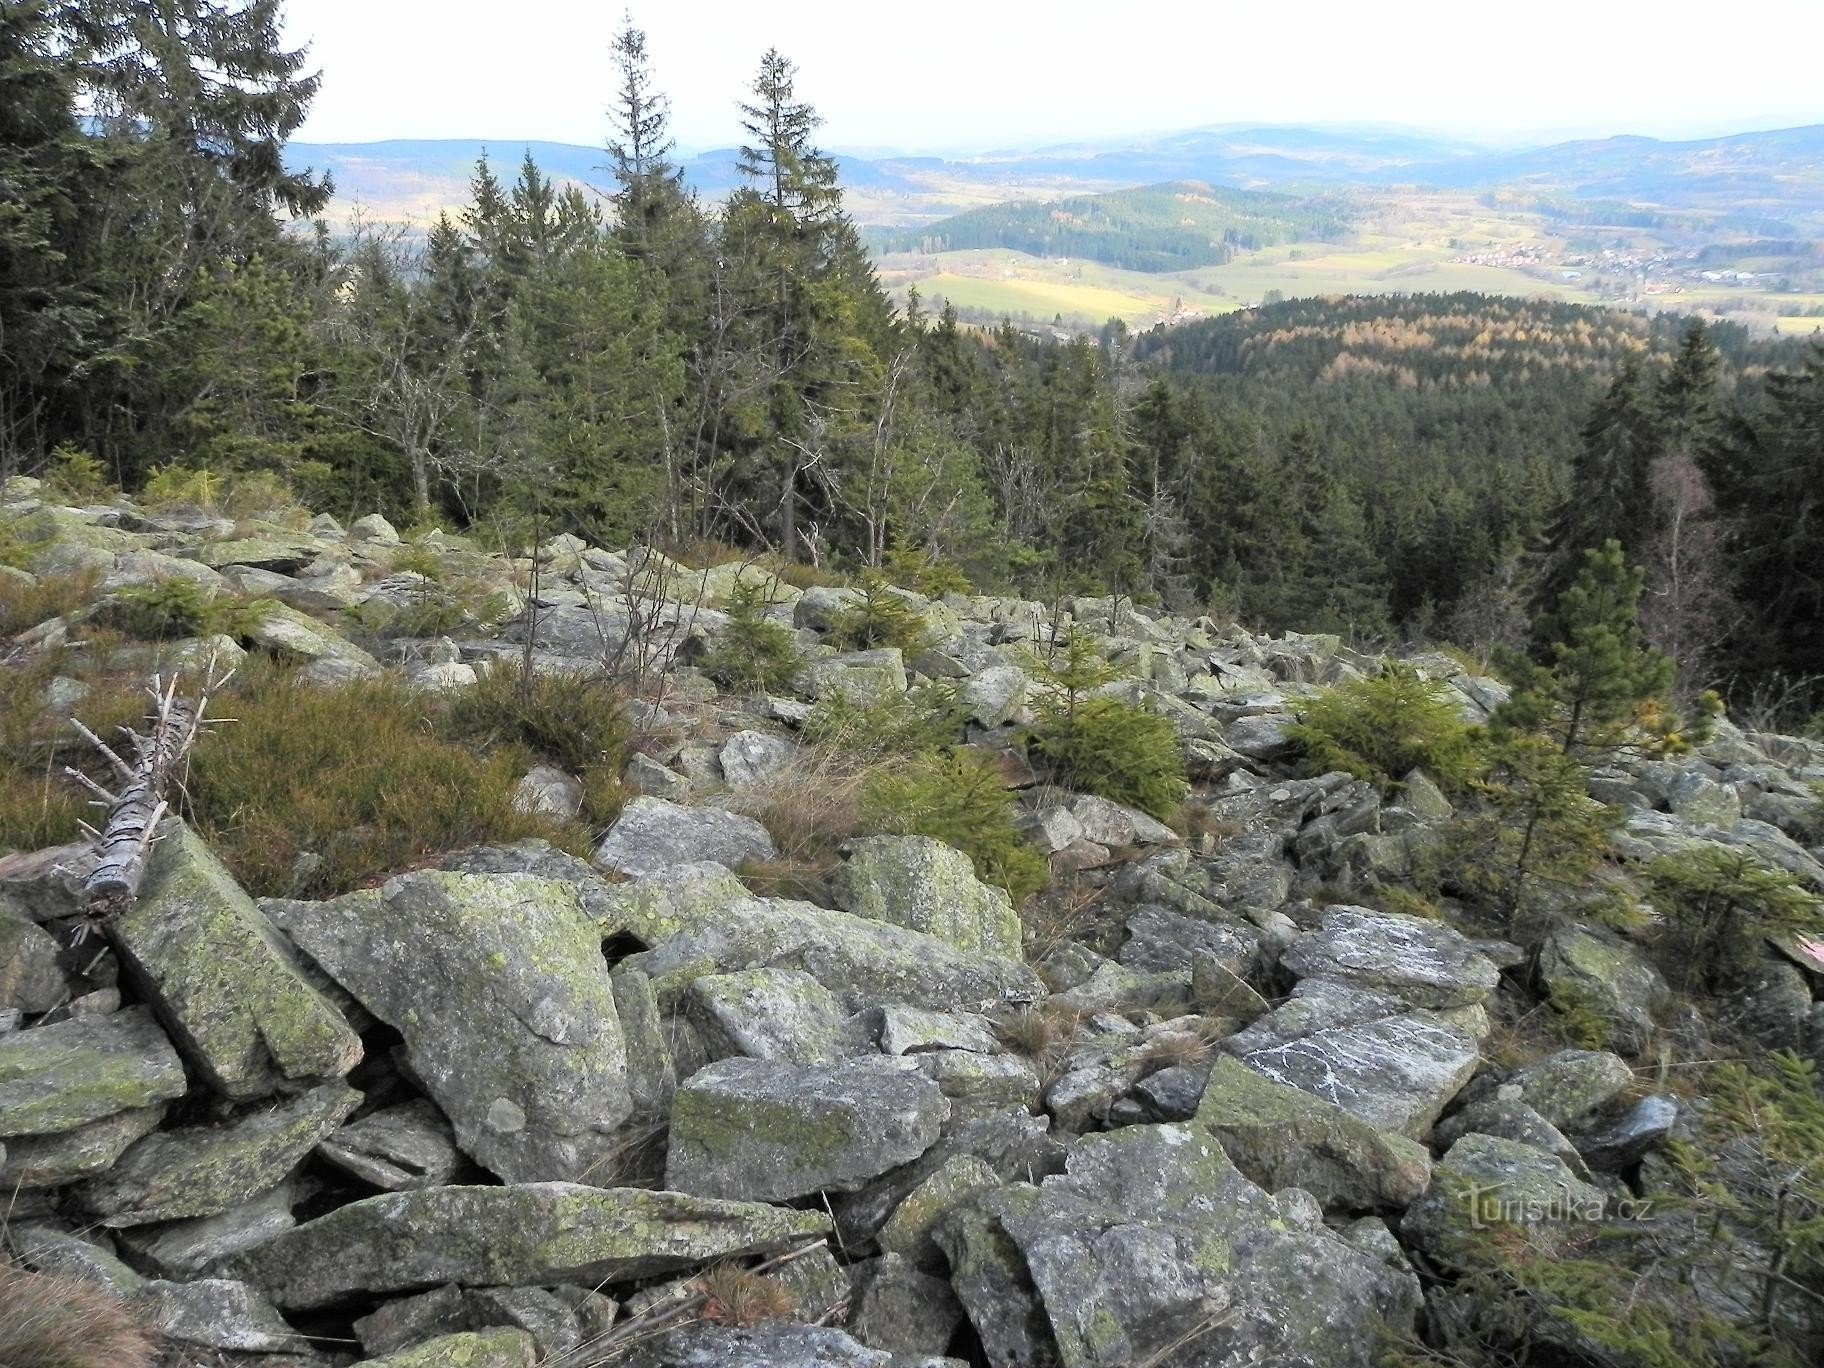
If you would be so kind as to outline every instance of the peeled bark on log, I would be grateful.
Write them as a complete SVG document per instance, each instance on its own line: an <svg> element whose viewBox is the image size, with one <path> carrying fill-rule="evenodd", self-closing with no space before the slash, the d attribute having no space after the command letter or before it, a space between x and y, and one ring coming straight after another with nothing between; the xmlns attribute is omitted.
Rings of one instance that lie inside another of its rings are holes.
<svg viewBox="0 0 1824 1368"><path fill-rule="evenodd" d="M95 841L97 862L84 884L83 899L92 913L107 915L134 901L145 876L149 851L159 824L168 810L167 787L201 730L208 691L196 700L176 696L174 681L162 690L156 678L149 689L155 706L148 735L129 732L135 751L131 765L78 722L75 726L103 753L124 783L118 794L110 793L72 769L68 772L107 801L107 814Z"/></svg>

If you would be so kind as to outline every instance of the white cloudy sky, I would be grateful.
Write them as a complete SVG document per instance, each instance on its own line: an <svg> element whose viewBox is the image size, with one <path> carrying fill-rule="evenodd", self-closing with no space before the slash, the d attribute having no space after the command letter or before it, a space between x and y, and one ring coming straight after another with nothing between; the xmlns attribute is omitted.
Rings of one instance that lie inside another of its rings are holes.
<svg viewBox="0 0 1824 1368"><path fill-rule="evenodd" d="M633 20L647 31L681 143L702 149L736 140L735 104L769 44L800 63L799 91L826 119L822 138L829 147L938 150L1047 142L1239 121L1397 124L1492 139L1633 132L1677 136L1824 121L1824 0L1515 0L1478 4L1471 0L1128 0L1046 0L1042 3L846 0L632 0ZM287 0L286 40L309 43L325 82L301 140L354 141L394 137L538 138L599 145L612 81L607 48L623 12L615 0Z"/></svg>

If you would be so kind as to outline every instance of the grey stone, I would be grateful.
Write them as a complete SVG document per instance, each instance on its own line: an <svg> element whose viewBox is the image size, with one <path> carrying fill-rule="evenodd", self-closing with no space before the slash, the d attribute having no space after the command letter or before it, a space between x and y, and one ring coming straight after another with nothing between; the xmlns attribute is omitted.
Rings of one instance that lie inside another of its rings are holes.
<svg viewBox="0 0 1824 1368"><path fill-rule="evenodd" d="M1447 1008L1483 1002L1499 982L1499 969L1466 938L1452 928L1425 919L1341 905L1325 909L1321 929L1298 938L1282 957L1282 964L1300 977L1325 977L1391 994L1415 1007Z"/></svg>
<svg viewBox="0 0 1824 1368"><path fill-rule="evenodd" d="M396 546L401 544L400 535L391 523L379 513L372 513L356 519L348 529L348 540L362 542L375 546Z"/></svg>
<svg viewBox="0 0 1824 1368"><path fill-rule="evenodd" d="M890 1055L903 1055L936 1050L962 1050L985 1054L998 1054L1004 1051L989 1020L980 1014L934 1012L898 1004L890 1004L880 1009L876 1038L881 1052Z"/></svg>
<svg viewBox="0 0 1824 1368"><path fill-rule="evenodd" d="M387 1300L371 1313L354 1321L353 1329L365 1353L371 1356L385 1355L421 1342L472 1329L474 1322L468 1301L460 1287L448 1283L415 1295Z"/></svg>
<svg viewBox="0 0 1824 1368"><path fill-rule="evenodd" d="M948 1210L972 1193L1002 1185L999 1177L987 1161L973 1154L961 1154L951 1157L900 1202L879 1232L878 1241L884 1253L900 1255L916 1266L941 1271L944 1257L932 1238L932 1232Z"/></svg>
<svg viewBox="0 0 1824 1368"><path fill-rule="evenodd" d="M988 668L967 678L961 686L961 697L969 708L972 720L985 727L999 727L1009 721L1026 698L1028 682L1025 672L1015 666L1001 665Z"/></svg>
<svg viewBox="0 0 1824 1368"><path fill-rule="evenodd" d="M680 1087L674 1099L666 1169L668 1187L704 1195L780 1201L824 1190L851 1191L891 1168L918 1157L931 1147L950 1111L938 1087L916 1071L886 1060L851 1060L832 1065L800 1066L775 1061L724 1059L698 1072Z"/></svg>
<svg viewBox="0 0 1824 1368"><path fill-rule="evenodd" d="M51 935L5 901L0 900L0 1009L14 1009L28 1016L49 1012L63 1001L68 991L59 964L58 945Z"/></svg>
<svg viewBox="0 0 1824 1368"><path fill-rule="evenodd" d="M1670 991L1662 976L1643 954L1614 934L1575 925L1555 929L1546 939L1539 954L1539 976L1553 1002L1564 1009L1592 1013L1606 1026L1609 1044L1633 1054L1645 1049L1656 1028L1654 1016L1670 1001Z"/></svg>
<svg viewBox="0 0 1824 1368"><path fill-rule="evenodd" d="M894 1353L939 1354L944 1353L963 1318L963 1310L947 1280L920 1272L898 1256L890 1254L857 1266L859 1270L847 1330L857 1339L870 1347Z"/></svg>
<svg viewBox="0 0 1824 1368"><path fill-rule="evenodd" d="M180 1281L192 1279L219 1260L254 1247L297 1225L291 1207L301 1197L298 1183L291 1180L217 1215L125 1229L115 1236L137 1264L160 1277Z"/></svg>
<svg viewBox="0 0 1824 1368"><path fill-rule="evenodd" d="M583 1327L579 1325L574 1307L546 1288L478 1288L469 1292L466 1299L475 1322L482 1327L510 1326L522 1330L532 1338L541 1360L559 1361L578 1350L583 1342Z"/></svg>
<svg viewBox="0 0 1824 1368"><path fill-rule="evenodd" d="M846 1029L846 1016L832 994L808 974L798 970L760 967L729 974L703 976L691 983L686 999L688 1012L711 1059L739 1056L798 1064L824 1063L855 1052L855 1033Z"/></svg>
<svg viewBox="0 0 1824 1368"><path fill-rule="evenodd" d="M1606 1051L1562 1050L1513 1073L1507 1082L1519 1089L1519 1097L1553 1125L1561 1128L1574 1127L1633 1083L1633 1073L1624 1060Z"/></svg>
<svg viewBox="0 0 1824 1368"><path fill-rule="evenodd" d="M110 1016L75 1018L47 1026L0 1034L0 1137L67 1132L125 1111L146 1108L183 1095L187 1087L181 1061L147 1009L135 1007Z"/></svg>
<svg viewBox="0 0 1824 1368"><path fill-rule="evenodd" d="M1128 937L1116 956L1122 965L1139 972L1163 972L1191 968L1198 953L1208 953L1232 975L1245 979L1259 960L1261 939L1259 931L1239 919L1215 921L1185 917L1157 905L1138 909L1126 922Z"/></svg>
<svg viewBox="0 0 1824 1368"><path fill-rule="evenodd" d="M558 1283L596 1285L666 1274L719 1259L740 1257L829 1233L830 1224L821 1214L633 1188L601 1189L571 1183L551 1182L499 1187L447 1187L375 1196L337 1209L230 1260L226 1268L265 1291L280 1308L310 1308L450 1281L469 1286L547 1286Z"/></svg>
<svg viewBox="0 0 1824 1368"><path fill-rule="evenodd" d="M688 808L658 798L640 797L627 805L595 852L594 862L603 869L628 874L648 874L695 862L708 861L734 868L749 860L772 860L778 855L772 839L760 822L740 814L711 808Z"/></svg>
<svg viewBox="0 0 1824 1368"><path fill-rule="evenodd" d="M1212 1137L1186 1125L1141 1126L1084 1139L1071 1153L1066 1174L981 1193L940 1222L937 1237L951 1258L954 1285L993 1362L1118 1367L1164 1355L1187 1368L1233 1368L1265 1362L1292 1368L1366 1368L1375 1354L1374 1336L1361 1334L1362 1326L1383 1321L1396 1331L1411 1324L1420 1301L1416 1279L1352 1247L1323 1227L1320 1214L1305 1193L1274 1199L1239 1174Z"/></svg>
<svg viewBox="0 0 1824 1368"><path fill-rule="evenodd" d="M1582 1181L1590 1181L1590 1174L1575 1145L1556 1127L1518 1097L1502 1096L1515 1090L1503 1087L1496 1095L1472 1103L1439 1124L1433 1138L1436 1145L1447 1148L1466 1134L1482 1134L1530 1145L1554 1156L1562 1162Z"/></svg>
<svg viewBox="0 0 1824 1368"><path fill-rule="evenodd" d="M371 1113L337 1130L317 1146L318 1155L336 1167L382 1190L400 1191L448 1185L462 1162L451 1126L434 1104L425 1099L415 1099Z"/></svg>
<svg viewBox="0 0 1824 1368"><path fill-rule="evenodd" d="M564 819L575 817L580 810L584 794L583 786L580 780L552 766L540 765L531 768L521 779L515 791L513 803L516 810L536 814L544 814Z"/></svg>
<svg viewBox="0 0 1824 1368"><path fill-rule="evenodd" d="M951 1122L984 1115L1003 1113L1012 1108L1030 1112L1038 1106L1041 1082L1034 1063L1009 1054L986 1055L968 1050L925 1050L906 1056L918 1070L933 1081L951 1104Z"/></svg>
<svg viewBox="0 0 1824 1368"><path fill-rule="evenodd" d="M845 848L845 862L832 879L832 895L840 908L855 915L900 926L940 938L962 950L1018 959L1022 942L1022 925L1006 892L977 880L970 857L942 842L921 836L877 836L852 840Z"/></svg>
<svg viewBox="0 0 1824 1368"><path fill-rule="evenodd" d="M305 1351L310 1341L291 1328L265 1299L246 1284L220 1278L185 1283L152 1281L142 1284L130 1303L159 1334L172 1342L206 1349L251 1352Z"/></svg>
<svg viewBox="0 0 1824 1368"><path fill-rule="evenodd" d="M625 1051L599 933L581 907L579 886L526 874L470 874L426 870L398 876L382 886L327 902L289 904L283 918L287 931L315 961L376 1016L401 1032L412 1068L451 1121L463 1150L507 1181L581 1177L616 1149L615 1132L632 1112Z"/></svg>
<svg viewBox="0 0 1824 1368"><path fill-rule="evenodd" d="M784 767L792 758L795 748L780 738L756 731L738 731L723 744L719 756L724 781L730 789L741 791L757 786Z"/></svg>
<svg viewBox="0 0 1824 1368"><path fill-rule="evenodd" d="M689 793L691 786L689 779L646 755L636 752L631 757L623 773L623 782L640 794L676 802L681 800Z"/></svg>
<svg viewBox="0 0 1824 1368"><path fill-rule="evenodd" d="M1177 834L1164 824L1142 812L1094 795L1084 794L1071 799L1070 810L1082 827L1086 840L1108 848L1177 843Z"/></svg>
<svg viewBox="0 0 1824 1368"><path fill-rule="evenodd" d="M1294 1186L1310 1193L1322 1204L1357 1209L1404 1206L1424 1192L1431 1176L1430 1154L1423 1146L1403 1136L1382 1131L1310 1091L1273 1082L1229 1057L1216 1060L1196 1110L1196 1125L1211 1132L1243 1175L1271 1191Z"/></svg>
<svg viewBox="0 0 1824 1368"><path fill-rule="evenodd" d="M136 1143L105 1175L86 1181L75 1195L80 1206L106 1226L117 1227L217 1215L278 1185L310 1151L339 1125L360 1101L360 1094L338 1080L264 1110L254 1112L225 1125L195 1127L158 1132Z"/></svg>
<svg viewBox="0 0 1824 1368"><path fill-rule="evenodd" d="M1031 970L1015 960L962 951L947 942L900 927L794 901L755 898L725 869L697 864L616 888L602 922L604 933L626 932L653 948L624 962L650 976L662 1007L676 1001L695 977L765 966L802 969L829 989L851 1013L892 1001L939 1010L978 1010L1041 998L1045 990Z"/></svg>
<svg viewBox="0 0 1824 1368"><path fill-rule="evenodd" d="M365 1361L355 1368L531 1368L541 1359L534 1336L516 1327L507 1326L445 1335L379 1359Z"/></svg>
<svg viewBox="0 0 1824 1368"><path fill-rule="evenodd" d="M743 1328L695 1324L638 1347L625 1362L628 1368L885 1368L961 1368L954 1360L916 1355L891 1354L866 1347L840 1329L808 1325L779 1323Z"/></svg>
<svg viewBox="0 0 1824 1368"><path fill-rule="evenodd" d="M1638 1162L1642 1156L1672 1135L1679 1118L1679 1106L1673 1098L1664 1094L1653 1094L1641 1099L1614 1123L1577 1138L1577 1149L1592 1168L1609 1173L1620 1172Z"/></svg>
<svg viewBox="0 0 1824 1368"><path fill-rule="evenodd" d="M629 1089L635 1117L662 1117L668 1113L677 1082L676 1068L671 1044L648 976L623 965L611 972L611 986L625 1042Z"/></svg>
<svg viewBox="0 0 1824 1368"><path fill-rule="evenodd" d="M1569 1245L1585 1241L1606 1210L1602 1190L1582 1182L1555 1156L1521 1142L1472 1133L1456 1141L1437 1164L1431 1189L1408 1209L1399 1225L1402 1238L1448 1266L1463 1267L1478 1248L1487 1248L1507 1230L1520 1229L1532 1250L1548 1259Z"/></svg>
<svg viewBox="0 0 1824 1368"><path fill-rule="evenodd" d="M363 1057L360 1040L332 1004L304 977L277 931L202 841L180 821L163 823L138 900L108 925L108 934L127 976L155 1008L185 1056L211 1086L232 1099L248 1099L276 1091L282 1085L344 1075Z"/></svg>
<svg viewBox="0 0 1824 1368"><path fill-rule="evenodd" d="M166 1112L164 1104L145 1108L130 1109L75 1128L51 1134L10 1137L0 1158L0 1190L8 1191L61 1185L109 1168L129 1146L158 1127Z"/></svg>
<svg viewBox="0 0 1824 1368"><path fill-rule="evenodd" d="M15 1220L8 1221L4 1241L19 1259L37 1271L72 1278L104 1289L122 1298L129 1296L144 1283L144 1278L119 1259L110 1247L89 1238L69 1233L53 1226Z"/></svg>
<svg viewBox="0 0 1824 1368"><path fill-rule="evenodd" d="M1480 1056L1475 1038L1431 1013L1413 1012L1326 1030L1242 1055L1242 1063L1268 1079L1310 1092L1380 1129L1423 1140L1438 1115L1475 1072Z"/></svg>
<svg viewBox="0 0 1824 1368"><path fill-rule="evenodd" d="M1258 761L1269 762L1285 758L1292 754L1295 745L1288 732L1295 719L1288 713L1265 713L1236 718L1224 727L1222 739L1227 746L1242 756Z"/></svg>

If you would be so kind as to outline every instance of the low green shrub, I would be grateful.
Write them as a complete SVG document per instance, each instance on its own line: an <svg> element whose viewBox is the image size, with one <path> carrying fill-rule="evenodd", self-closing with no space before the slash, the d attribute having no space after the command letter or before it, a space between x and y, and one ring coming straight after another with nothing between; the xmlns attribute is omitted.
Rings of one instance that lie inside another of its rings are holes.
<svg viewBox="0 0 1824 1368"><path fill-rule="evenodd" d="M1015 822L1016 803L999 769L989 757L965 748L949 752L926 754L871 776L860 797L862 827L876 834L917 835L935 838L969 854L980 880L1003 887L1017 904L1046 885L1050 870L1042 854L1022 839Z"/></svg>
<svg viewBox="0 0 1824 1368"><path fill-rule="evenodd" d="M738 693L787 693L802 663L792 631L766 617L769 604L764 583L740 578L733 587L727 612L728 622L700 664L707 675L723 688Z"/></svg>
<svg viewBox="0 0 1824 1368"><path fill-rule="evenodd" d="M1792 933L1824 938L1824 902L1789 872L1760 864L1746 852L1709 847L1654 859L1641 870L1640 880L1651 904L1660 915L1651 935L1662 967L1679 987L1709 991L1727 985L1761 958L1763 938L1770 933Z"/></svg>
<svg viewBox="0 0 1824 1368"><path fill-rule="evenodd" d="M1313 775L1339 770L1376 784L1386 794L1394 789L1400 777L1419 767L1445 788L1460 789L1475 776L1477 755L1471 730L1447 686L1423 679L1410 667L1392 663L1377 676L1348 681L1312 697L1301 706L1299 722L1288 733L1300 749L1305 773Z"/></svg>
<svg viewBox="0 0 1824 1368"><path fill-rule="evenodd" d="M47 492L55 498L73 504L96 503L116 494L106 466L91 453L64 443L51 452L51 463L45 482Z"/></svg>
<svg viewBox="0 0 1824 1368"><path fill-rule="evenodd" d="M261 618L275 606L272 600L215 596L204 585L180 575L119 589L102 602L97 613L97 621L128 636L149 641L187 638L220 633L242 638L252 632Z"/></svg>
<svg viewBox="0 0 1824 1368"><path fill-rule="evenodd" d="M917 754L958 745L971 709L953 683L935 683L900 692L891 692L871 701L858 701L839 689L817 704L803 725L803 734L810 742L838 747L863 757Z"/></svg>
<svg viewBox="0 0 1824 1368"><path fill-rule="evenodd" d="M621 697L604 678L585 672L523 672L517 661L500 661L472 686L455 695L440 726L447 737L492 746L517 745L573 775L606 767L617 776L626 764L633 730Z"/></svg>
<svg viewBox="0 0 1824 1368"><path fill-rule="evenodd" d="M1164 822L1175 816L1189 791L1178 739L1169 721L1116 698L1098 697L1086 700L1069 712L1041 708L1041 719L1026 734L1027 752L1045 766L1057 783L1074 791L1093 794L1142 811Z"/></svg>
<svg viewBox="0 0 1824 1368"><path fill-rule="evenodd" d="M930 633L923 615L881 573L869 571L862 574L858 588L859 600L835 616L826 634L825 641L841 650L862 650L891 647L910 653L921 649Z"/></svg>
<svg viewBox="0 0 1824 1368"><path fill-rule="evenodd" d="M470 844L545 836L580 852L587 836L580 828L516 810L513 799L526 757L518 745L491 750L440 735L434 724L442 701L386 678L333 689L311 686L276 666L244 668L217 710L235 720L214 726L196 746L188 787L194 821L235 876L254 895L331 896ZM305 878L297 878L299 856L307 851L319 858Z"/></svg>

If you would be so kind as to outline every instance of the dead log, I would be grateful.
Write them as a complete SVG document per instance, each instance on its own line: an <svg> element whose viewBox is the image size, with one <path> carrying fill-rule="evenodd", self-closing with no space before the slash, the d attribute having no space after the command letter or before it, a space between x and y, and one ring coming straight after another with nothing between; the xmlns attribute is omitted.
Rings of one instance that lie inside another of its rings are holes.
<svg viewBox="0 0 1824 1368"><path fill-rule="evenodd" d="M149 853L159 825L169 809L169 791L203 727L210 693L226 681L226 676L206 682L195 699L178 696L175 676L168 684L155 677L147 688L154 703L145 735L122 727L132 744L133 759L130 763L78 721L72 725L104 755L122 785L116 794L69 766L65 772L97 795L96 806L105 806L107 812L99 830L91 830L97 860L83 887L83 901L92 916L107 916L134 901L146 874Z"/></svg>

